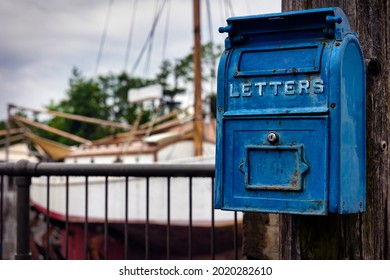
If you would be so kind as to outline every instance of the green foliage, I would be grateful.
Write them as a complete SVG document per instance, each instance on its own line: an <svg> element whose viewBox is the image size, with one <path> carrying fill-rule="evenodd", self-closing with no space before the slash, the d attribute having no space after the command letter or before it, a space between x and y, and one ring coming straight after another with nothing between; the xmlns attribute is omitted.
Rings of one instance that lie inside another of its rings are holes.
<svg viewBox="0 0 390 280"><path fill-rule="evenodd" d="M141 124L150 120L152 111L140 107L143 105L130 104L128 100L129 89L142 87L157 83L161 85L163 90L162 112L172 111L180 105L174 100L176 95L185 93L190 86L192 89L193 73L193 54L191 53L180 59L164 60L154 80L149 80L129 76L125 72L118 74L110 74L93 78L85 78L77 68L73 69L69 82L69 87L66 92L66 98L56 103L52 101L45 107L49 110L123 123L133 123L141 112ZM118 129L59 117L54 117L45 122L50 126L90 140L94 140L122 131ZM213 82L216 76L215 72L216 62L221 52L221 47L215 47L211 42L202 46L202 72L203 80L208 82L211 86L211 90L206 92L214 96ZM37 128L31 128L33 132L42 137L69 145L79 144L71 140Z"/></svg>
<svg viewBox="0 0 390 280"><path fill-rule="evenodd" d="M212 42L210 42L202 46L202 75L204 80L207 81L213 85L213 81L215 81L216 77L216 65L217 60L221 55L223 50L221 45L214 46ZM214 88L208 93L212 94L214 90Z"/></svg>
<svg viewBox="0 0 390 280"><path fill-rule="evenodd" d="M66 93L66 98L57 103L51 102L46 108L49 110L67 113L117 122L133 123L140 109L138 105L130 104L127 99L129 89L141 87L151 84L151 81L145 80L138 78L130 78L125 72L118 75L110 74L106 76L101 76L96 79L87 79L75 68L69 81L69 88ZM95 140L114 133L119 132L119 129L112 128L94 124L58 117L54 117L46 122L48 125L90 140ZM74 141L45 131L35 129L34 132L41 136L64 144L71 145L77 144ZM145 111L140 122L145 122L149 120L149 112Z"/></svg>
<svg viewBox="0 0 390 280"><path fill-rule="evenodd" d="M0 121L0 131L4 132L4 134L1 134L0 137L0 148L2 148L6 146L6 139L7 121ZM10 129L17 128L17 125L11 122L10 125ZM13 140L12 142L12 134L10 139L11 144L14 143L20 142L22 140Z"/></svg>
<svg viewBox="0 0 390 280"><path fill-rule="evenodd" d="M6 121L0 121L0 130L5 130L6 128Z"/></svg>
<svg viewBox="0 0 390 280"><path fill-rule="evenodd" d="M178 104L174 103L174 99L177 94L181 94L185 92L186 88L179 84L185 82L186 70L187 65L184 65L185 62L182 60L175 60L173 63L168 60L164 60L160 67L160 72L157 74L156 81L158 83L162 86L163 92L163 103L167 108L169 112L176 108ZM173 85L170 85L169 81L171 78Z"/></svg>
<svg viewBox="0 0 390 280"><path fill-rule="evenodd" d="M3 148L5 145L5 137L6 137L5 135L3 136L0 135L0 148ZM6 130L6 121L0 121L0 131L5 130Z"/></svg>
<svg viewBox="0 0 390 280"><path fill-rule="evenodd" d="M177 94L185 93L187 88L192 85L193 79L193 52L180 59L176 59L172 61L166 60L163 61L160 67L160 71L157 75L156 80L163 88L164 101L170 112L180 104L175 103L174 99ZM216 62L222 51L222 46L215 46L212 42L202 45L202 79L210 84L211 91L206 91L209 96L215 94L214 86L214 82L216 78Z"/></svg>
<svg viewBox="0 0 390 280"><path fill-rule="evenodd" d="M101 76L98 78L98 82L103 91L107 94L107 104L104 106L109 110L108 115L105 119L117 122L133 123L137 116L140 110L140 105L130 104L128 100L128 93L130 89L135 88L139 88L144 87L150 85L154 83L153 81L137 78L129 77L126 73L122 73L118 75L110 74L106 76ZM146 111L141 119L141 123L150 120L146 117L148 114Z"/></svg>

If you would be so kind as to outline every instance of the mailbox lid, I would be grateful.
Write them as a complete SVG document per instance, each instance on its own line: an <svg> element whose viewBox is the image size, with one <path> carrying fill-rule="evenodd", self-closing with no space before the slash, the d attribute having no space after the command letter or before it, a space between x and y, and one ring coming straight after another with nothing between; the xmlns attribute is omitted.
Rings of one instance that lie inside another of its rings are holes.
<svg viewBox="0 0 390 280"><path fill-rule="evenodd" d="M311 40L304 42L280 42L276 44L262 44L250 46L244 45L230 50L228 59L224 67L223 81L225 90L224 97L220 102L224 105L224 116L286 114L327 113L329 109L329 93L328 86L329 75L327 70L329 66L329 57L332 46L322 41Z"/></svg>
<svg viewBox="0 0 390 280"><path fill-rule="evenodd" d="M295 40L300 39L307 40L310 38L324 38L342 40L345 35L352 32L347 18L344 12L338 7L325 8L269 14L247 16L233 17L227 19L228 26L218 28L220 33L227 32L229 35L225 42L226 49L240 45L244 42L248 44L260 41L264 42L267 41Z"/></svg>
<svg viewBox="0 0 390 280"><path fill-rule="evenodd" d="M301 118L293 117L282 117L278 118L268 117L253 119L232 119L224 120L223 141L223 149L217 150L217 161L221 166L220 173L216 177L216 204L220 209L230 210L281 213L313 214L322 215L328 214L328 116L323 116ZM272 131L280 136L278 144L273 145L269 143L268 136Z"/></svg>
<svg viewBox="0 0 390 280"><path fill-rule="evenodd" d="M219 91L224 91L224 98L218 103L223 106L225 116L286 114L327 113L329 109L329 78L330 58L335 41L339 41L352 32L348 21L343 11L336 7L272 14L227 18L228 26L220 28L220 32L228 32L225 44L224 58L220 64L219 79Z"/></svg>

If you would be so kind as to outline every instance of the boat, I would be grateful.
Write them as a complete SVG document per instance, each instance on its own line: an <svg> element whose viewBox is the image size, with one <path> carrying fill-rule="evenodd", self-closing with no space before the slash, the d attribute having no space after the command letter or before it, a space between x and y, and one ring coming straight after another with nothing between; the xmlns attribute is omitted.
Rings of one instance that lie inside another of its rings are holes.
<svg viewBox="0 0 390 280"><path fill-rule="evenodd" d="M109 188L107 217L105 211L105 177L88 177L88 218L85 217L86 202L85 195L85 177L69 177L69 212L66 212L66 178L61 176L50 176L50 210L47 214L47 177L32 178L31 193L31 205L35 217L32 229L36 248L43 252L46 229L44 220L48 217L54 228L51 236L53 244L58 244L51 258L63 258L65 250L63 239L68 238L69 248L79 248L68 251L67 259L83 259L85 253L83 247L86 221L88 225L89 239L91 249L90 258L102 258L102 228L107 218L110 229L110 257L120 259L124 257L122 249L124 224L129 224L129 239L144 240L146 219L148 220L149 242L160 250L151 252L150 258L166 258L166 240L160 236L166 233L168 204L167 178L149 178L149 208L146 207L146 178L127 177L129 187L127 199L129 203L126 216L125 178L108 177ZM35 135L21 124L34 125L33 121L22 118L16 114L13 116L24 129L23 133L43 159L61 160L65 163L80 164L110 164L123 163L127 164L148 163L165 164L169 163L182 164L214 164L215 156L215 118L209 118L203 122L203 156L194 156L194 126L192 108L186 108L158 117L158 126L154 122L136 126L128 131L109 136L74 147L69 147ZM222 259L232 257L232 249L235 213L213 209L211 178L192 178L193 184L191 223L194 241L194 257L203 258L210 249L209 240L211 227L215 225L215 231L219 233L218 241L229 245L228 249L218 245L218 253ZM188 178L170 178L170 220L172 240L187 240L190 220ZM187 258L187 243L172 247L172 258ZM145 246L136 243L129 249L135 259L144 258ZM66 221L69 225L70 237L65 236ZM242 222L242 213L237 214L238 223Z"/></svg>
<svg viewBox="0 0 390 280"><path fill-rule="evenodd" d="M204 125L205 136L203 148L204 154L198 157L194 157L193 130L191 117L183 120L179 119L165 123L167 130L144 137L135 136L131 143L125 142L129 135L123 134L98 140L88 145L83 145L69 152L64 159L64 163L76 163L80 164L91 163L101 164L112 163L141 164L145 163L208 164L214 164L215 144L215 120ZM199 179L194 178L193 217L193 225L203 225L210 224L211 214L211 184L209 178ZM171 219L173 224L188 224L188 188L184 188L183 185L188 185L188 178L171 178L171 185ZM151 190L149 197L151 206L149 216L150 222L158 224L166 224L166 195L166 178L150 178L150 186ZM109 177L110 190L108 216L109 220L119 223L123 223L125 218L125 178L119 178ZM137 203L131 203L128 212L129 221L137 223L146 219L146 205L145 178L129 178L129 199L136 197ZM70 180L70 197L69 216L71 222L83 222L85 214L85 178L73 176ZM91 202L97 201L102 202L90 206L89 217L89 222L102 222L105 218L104 200L105 192L105 177L90 177L89 181ZM51 190L50 215L59 220L65 220L65 200L61 199L65 193L65 177L53 176L50 179ZM31 190L31 201L34 207L43 212L46 207L46 178L33 178L33 184ZM216 215L216 224L231 221L231 213L220 211ZM39 145L43 145L40 139L32 139ZM156 127L157 132L161 129Z"/></svg>

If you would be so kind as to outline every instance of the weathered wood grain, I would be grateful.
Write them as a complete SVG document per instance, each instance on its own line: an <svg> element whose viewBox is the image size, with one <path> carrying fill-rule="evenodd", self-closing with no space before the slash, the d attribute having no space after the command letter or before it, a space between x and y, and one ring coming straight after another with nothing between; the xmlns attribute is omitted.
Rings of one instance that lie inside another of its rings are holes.
<svg viewBox="0 0 390 280"><path fill-rule="evenodd" d="M313 217L286 215L280 215L280 258L285 259L388 259L390 250L390 228L389 224L390 206L388 202L390 198L389 185L389 157L388 152L389 128L390 60L390 0L382 0L333 1L329 0L311 1L304 0L296 1L282 0L282 10L287 11L335 6L342 8L348 16L351 26L358 34L366 61L367 71L367 194L367 210L364 214L342 215L331 215L327 217Z"/></svg>

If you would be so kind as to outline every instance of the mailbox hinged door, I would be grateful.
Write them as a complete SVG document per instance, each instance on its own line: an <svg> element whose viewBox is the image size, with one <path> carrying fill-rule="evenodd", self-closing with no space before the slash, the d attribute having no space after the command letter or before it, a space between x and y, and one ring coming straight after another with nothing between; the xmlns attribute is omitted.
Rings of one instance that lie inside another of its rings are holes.
<svg viewBox="0 0 390 280"><path fill-rule="evenodd" d="M327 186L328 182L327 175L328 156L326 156L328 148L328 116L315 116L302 119L295 117L281 117L277 118L263 117L252 119L226 119L225 124L225 129L223 133L224 143L223 156L226 160L222 163L224 166L222 175L224 179L224 188L220 196L222 209L232 210L253 211L260 209L264 212L285 213L327 214L328 197ZM277 143L270 142L270 134L277 134Z"/></svg>

